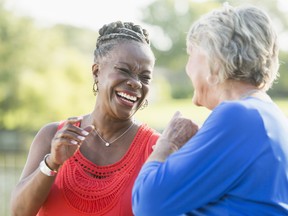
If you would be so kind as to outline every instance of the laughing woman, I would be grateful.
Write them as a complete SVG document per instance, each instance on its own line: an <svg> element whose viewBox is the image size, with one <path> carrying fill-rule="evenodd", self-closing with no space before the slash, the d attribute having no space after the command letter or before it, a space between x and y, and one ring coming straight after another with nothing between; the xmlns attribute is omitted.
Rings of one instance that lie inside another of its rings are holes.
<svg viewBox="0 0 288 216"><path fill-rule="evenodd" d="M103 26L99 31L99 36L94 54L94 63L92 67L92 73L94 81L93 91L98 95L94 109L90 114L75 118L71 118L65 121L47 124L37 134L30 148L28 158L19 182L12 195L11 204L13 215L30 216L35 215L42 216L46 215L61 216L77 216L108 215L115 216L119 215L126 216L132 215L131 200L131 192L134 181L142 165L150 153L158 137L158 133L144 124L135 123L133 116L139 108L145 107L155 61L146 30L132 23L115 22Z"/></svg>

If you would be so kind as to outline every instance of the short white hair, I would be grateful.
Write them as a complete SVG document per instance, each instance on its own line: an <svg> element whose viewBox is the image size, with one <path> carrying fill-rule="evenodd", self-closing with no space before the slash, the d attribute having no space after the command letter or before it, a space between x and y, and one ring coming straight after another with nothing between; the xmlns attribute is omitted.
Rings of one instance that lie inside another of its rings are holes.
<svg viewBox="0 0 288 216"><path fill-rule="evenodd" d="M223 83L226 79L243 81L267 89L271 87L274 81L278 76L279 63L278 56L279 51L276 31L268 15L262 10L253 6L233 7L226 4L220 9L215 10L205 15L192 25L187 36L187 50L194 46L199 46L205 50L208 54L212 71L217 66L219 70L219 79Z"/></svg>

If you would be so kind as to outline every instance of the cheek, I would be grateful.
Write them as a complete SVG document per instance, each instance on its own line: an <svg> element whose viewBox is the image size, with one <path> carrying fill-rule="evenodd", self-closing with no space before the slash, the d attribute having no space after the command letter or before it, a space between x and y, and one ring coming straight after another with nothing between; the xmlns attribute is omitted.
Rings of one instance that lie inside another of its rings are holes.
<svg viewBox="0 0 288 216"><path fill-rule="evenodd" d="M191 63L188 62L186 65L186 68L185 68L187 76L192 80L192 76L193 78L192 74L193 74L192 70Z"/></svg>
<svg viewBox="0 0 288 216"><path fill-rule="evenodd" d="M143 95L146 99L147 98L150 90L150 85L143 85L142 87Z"/></svg>

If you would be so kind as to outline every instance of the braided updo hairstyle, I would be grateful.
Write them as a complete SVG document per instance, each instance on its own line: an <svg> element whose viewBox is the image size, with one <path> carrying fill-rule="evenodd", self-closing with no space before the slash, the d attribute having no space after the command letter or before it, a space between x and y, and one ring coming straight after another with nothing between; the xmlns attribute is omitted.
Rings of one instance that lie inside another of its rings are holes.
<svg viewBox="0 0 288 216"><path fill-rule="evenodd" d="M94 52L94 63L99 57L103 57L106 56L109 51L117 44L118 44L124 40L133 40L142 43L146 44L150 47L150 41L148 37L148 32L140 26L135 24L131 22L126 22L116 21L118 22L113 22L109 24L104 25L99 31L99 36L96 43L96 48Z"/></svg>

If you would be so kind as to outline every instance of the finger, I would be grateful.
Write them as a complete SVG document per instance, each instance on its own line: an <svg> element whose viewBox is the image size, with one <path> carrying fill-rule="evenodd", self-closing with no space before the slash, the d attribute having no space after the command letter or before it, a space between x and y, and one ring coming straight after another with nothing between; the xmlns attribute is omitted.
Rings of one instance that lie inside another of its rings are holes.
<svg viewBox="0 0 288 216"><path fill-rule="evenodd" d="M54 139L54 142L58 142L61 146L65 145L66 146L79 146L84 142L80 141L76 140L77 139L73 139L62 137ZM59 148L59 145L58 146Z"/></svg>
<svg viewBox="0 0 288 216"><path fill-rule="evenodd" d="M72 121L77 120L75 121L79 120L83 120L83 117L81 116L77 116L75 117L71 117L67 118L67 121Z"/></svg>
<svg viewBox="0 0 288 216"><path fill-rule="evenodd" d="M77 141L77 142L81 142L85 140L86 136L79 133L74 132L76 131L69 130L66 130L62 131L56 134L56 138L64 138Z"/></svg>
<svg viewBox="0 0 288 216"><path fill-rule="evenodd" d="M87 137L95 128L93 125L90 125L84 128L85 129L75 126L76 125L72 125L70 126L69 124L69 129L67 130L70 130L75 133L81 136Z"/></svg>
<svg viewBox="0 0 288 216"><path fill-rule="evenodd" d="M173 116L172 119L174 119L182 117L182 115L180 111L176 111Z"/></svg>
<svg viewBox="0 0 288 216"><path fill-rule="evenodd" d="M182 114L181 115L180 111L176 111L170 120L168 124L164 130L165 132L166 128L168 128L174 126L175 122L177 122L177 119L181 118Z"/></svg>
<svg viewBox="0 0 288 216"><path fill-rule="evenodd" d="M176 111L168 123L167 128L169 125L173 125L176 120L177 119L181 117L183 115L179 112L181 111Z"/></svg>
<svg viewBox="0 0 288 216"><path fill-rule="evenodd" d="M72 117L68 118L64 125L71 124L72 125L80 122L84 119L83 118L82 116L78 117Z"/></svg>
<svg viewBox="0 0 288 216"><path fill-rule="evenodd" d="M81 142L78 141L73 139L68 138L64 138L60 137L62 138L58 138L58 141L63 145L79 145Z"/></svg>
<svg viewBox="0 0 288 216"><path fill-rule="evenodd" d="M92 125L89 126L83 129L79 127L76 125L74 125L78 123L83 119L81 118L70 118L70 120L67 120L67 121L63 128L62 127L62 131L68 130L73 132L79 135L84 136L88 136L90 132L94 130L94 126Z"/></svg>
<svg viewBox="0 0 288 216"><path fill-rule="evenodd" d="M70 126L80 125L80 124L83 119L82 117L77 117L79 118L73 117L72 118L68 118L64 123L62 128L60 129L62 130L66 130L70 128L72 127Z"/></svg>
<svg viewBox="0 0 288 216"><path fill-rule="evenodd" d="M82 130L84 130L88 132L88 133L92 132L95 128L94 125L90 125L86 127Z"/></svg>

